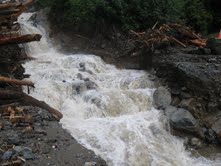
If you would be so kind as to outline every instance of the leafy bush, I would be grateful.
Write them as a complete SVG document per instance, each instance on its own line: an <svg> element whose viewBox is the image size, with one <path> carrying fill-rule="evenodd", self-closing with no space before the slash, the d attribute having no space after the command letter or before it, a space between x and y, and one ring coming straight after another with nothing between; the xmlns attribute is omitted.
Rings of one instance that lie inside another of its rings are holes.
<svg viewBox="0 0 221 166"><path fill-rule="evenodd" d="M190 25L191 26L197 31L204 32L202 33L207 33L207 31L212 21L212 16L209 12L205 7L201 0L187 0L186 4L185 5L185 16L186 24Z"/></svg>
<svg viewBox="0 0 221 166"><path fill-rule="evenodd" d="M177 22L187 23L189 25L193 26L197 30L202 31L206 30L211 20L211 15L207 11L204 6L204 1L198 0L53 0L55 1L47 0L38 0L40 3L45 5L52 4L52 12L55 19L59 20L65 24L63 25L73 25L85 23L94 24L98 24L104 20L108 24L112 24L116 25L122 29L122 30L127 31L131 29L136 30L142 30L149 27L153 26L156 22L160 23Z"/></svg>

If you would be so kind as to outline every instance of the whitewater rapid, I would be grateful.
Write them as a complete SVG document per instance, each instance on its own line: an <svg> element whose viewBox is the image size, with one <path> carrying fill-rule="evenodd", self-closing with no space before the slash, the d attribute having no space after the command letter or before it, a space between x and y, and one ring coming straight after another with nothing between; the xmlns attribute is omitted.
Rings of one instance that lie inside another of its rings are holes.
<svg viewBox="0 0 221 166"><path fill-rule="evenodd" d="M170 134L167 120L160 111L153 108L152 104L154 88L154 84L149 78L149 74L145 71L117 69L115 66L106 64L102 59L94 55L85 55L81 54L65 55L56 51L48 40L47 35L42 27L32 23L29 19L32 13L25 13L18 19L21 25L22 33L39 33L43 36L41 42L34 42L26 45L26 53L37 59L28 62L24 64L26 73L31 75L30 78L35 84L35 89L31 91L31 95L41 100L43 100L63 113L64 117L61 121L63 128L67 129L76 140L99 155L111 166L217 166L221 165L219 161L211 161L201 157L197 158L191 157L191 154L185 150L184 141Z"/></svg>

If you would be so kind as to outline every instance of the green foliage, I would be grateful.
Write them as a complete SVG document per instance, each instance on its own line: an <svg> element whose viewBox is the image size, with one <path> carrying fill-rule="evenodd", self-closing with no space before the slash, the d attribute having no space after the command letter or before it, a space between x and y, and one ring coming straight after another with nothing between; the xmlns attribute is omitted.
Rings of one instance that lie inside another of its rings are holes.
<svg viewBox="0 0 221 166"><path fill-rule="evenodd" d="M199 0L187 0L185 6L185 19L187 24L191 26L196 30L205 33L207 33L208 28L212 21L212 16L206 9L203 3L203 1Z"/></svg>
<svg viewBox="0 0 221 166"><path fill-rule="evenodd" d="M58 13L58 15L54 14L54 18L58 19L57 16L65 24L70 25L86 23L93 24L98 24L103 21L108 24L112 24L116 25L125 31L132 30L142 30L153 26L156 22L160 23L179 22L186 23L192 26L197 30L202 31L206 30L211 20L211 15L207 11L204 6L203 1L199 0L53 0L55 1L47 0L38 0L43 4L49 4L53 3L52 8L52 13ZM62 11L62 14L56 11Z"/></svg>
<svg viewBox="0 0 221 166"><path fill-rule="evenodd" d="M36 1L37 6L42 8L51 6L54 2L53 0L49 1L51 0L37 0L37 3Z"/></svg>

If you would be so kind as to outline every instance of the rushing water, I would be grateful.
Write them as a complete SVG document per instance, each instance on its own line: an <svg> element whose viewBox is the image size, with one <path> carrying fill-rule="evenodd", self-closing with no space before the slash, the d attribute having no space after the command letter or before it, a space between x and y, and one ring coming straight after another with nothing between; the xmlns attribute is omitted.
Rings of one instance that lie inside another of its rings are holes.
<svg viewBox="0 0 221 166"><path fill-rule="evenodd" d="M31 95L41 100L43 100L63 113L64 117L61 122L64 128L68 130L79 142L99 155L111 166L216 166L221 165L219 161L211 161L202 157L198 158L191 157L190 153L186 151L183 144L183 140L173 136L168 131L168 124L166 118L157 110L152 107L152 95L154 91L154 85L150 80L148 75L145 71L129 70L120 70L111 65L106 64L98 57L94 55L85 55L81 54L65 55L58 52L53 48L47 40L46 34L43 28L35 25L27 19L32 15L28 13L22 15L19 19L22 29L22 33L39 33L43 35L41 42L34 42L26 46L26 52L37 59L28 62L24 65L27 74L31 74L30 78L35 84L36 88L31 93Z"/></svg>

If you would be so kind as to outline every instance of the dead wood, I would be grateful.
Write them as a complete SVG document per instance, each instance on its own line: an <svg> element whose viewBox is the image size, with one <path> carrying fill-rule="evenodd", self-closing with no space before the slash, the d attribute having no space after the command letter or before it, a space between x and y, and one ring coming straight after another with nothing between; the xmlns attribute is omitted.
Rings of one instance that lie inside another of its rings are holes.
<svg viewBox="0 0 221 166"><path fill-rule="evenodd" d="M31 0L27 0L27 1L22 3L22 7L24 8L29 6L35 1Z"/></svg>
<svg viewBox="0 0 221 166"><path fill-rule="evenodd" d="M151 28L144 32L138 32L130 31L130 38L129 42L133 42L138 44L140 48L144 46L149 50L153 50L163 45L169 45L174 44L179 45L185 48L188 44L190 45L201 46L205 47L206 45L206 40L201 38L201 36L194 33L192 29L186 26L178 24L163 24L163 25L157 28L155 24L153 28Z"/></svg>
<svg viewBox="0 0 221 166"><path fill-rule="evenodd" d="M63 116L59 111L53 108L44 102L42 101L40 101L31 96L28 95L23 92L14 91L10 90L0 90L0 99L19 99L21 103L24 103L24 105L27 105L39 107L48 111L49 112L59 121Z"/></svg>
<svg viewBox="0 0 221 166"><path fill-rule="evenodd" d="M206 41L204 41L201 39L197 39L193 40L189 40L189 43L199 47L201 46L204 47L206 46Z"/></svg>
<svg viewBox="0 0 221 166"><path fill-rule="evenodd" d="M40 41L41 37L41 35L39 34L29 34L27 35L19 36L4 38L0 38L0 45L15 44L19 44L35 41Z"/></svg>
<svg viewBox="0 0 221 166"><path fill-rule="evenodd" d="M9 15L17 13L21 10L19 9L9 9L7 10L0 10L0 15Z"/></svg>
<svg viewBox="0 0 221 166"><path fill-rule="evenodd" d="M0 165L1 166L18 166L22 164L23 162L23 161L19 159L17 160L8 162L1 164Z"/></svg>
<svg viewBox="0 0 221 166"><path fill-rule="evenodd" d="M12 8L20 8L20 7L24 8L30 6L33 2L33 0L28 0L25 2L20 2L8 3L0 4L0 10L2 10Z"/></svg>
<svg viewBox="0 0 221 166"><path fill-rule="evenodd" d="M13 84L20 85L25 85L34 87L34 83L30 81L26 80L22 80L14 79L6 77L0 76L0 82Z"/></svg>
<svg viewBox="0 0 221 166"><path fill-rule="evenodd" d="M11 8L16 8L22 6L22 3L20 2L16 2L14 3L8 3L0 4L0 10Z"/></svg>

